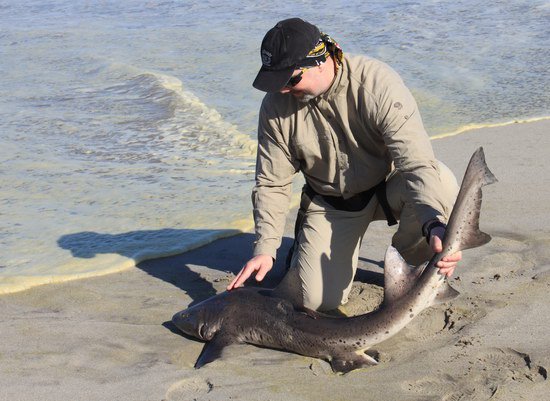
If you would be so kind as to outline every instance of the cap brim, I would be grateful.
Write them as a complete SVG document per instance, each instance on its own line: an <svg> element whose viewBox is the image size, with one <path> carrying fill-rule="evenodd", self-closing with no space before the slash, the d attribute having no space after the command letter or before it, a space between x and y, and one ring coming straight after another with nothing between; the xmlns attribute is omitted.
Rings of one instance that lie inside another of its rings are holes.
<svg viewBox="0 0 550 401"><path fill-rule="evenodd" d="M286 69L278 70L268 70L262 67L253 83L253 87L259 90L266 92L277 92L283 89L288 82L294 71L296 67L292 66Z"/></svg>

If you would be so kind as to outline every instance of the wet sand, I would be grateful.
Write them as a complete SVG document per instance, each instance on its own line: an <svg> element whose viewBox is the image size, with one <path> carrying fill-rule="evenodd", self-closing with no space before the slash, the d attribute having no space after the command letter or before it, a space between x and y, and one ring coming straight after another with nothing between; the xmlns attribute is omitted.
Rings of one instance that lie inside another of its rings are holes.
<svg viewBox="0 0 550 401"><path fill-rule="evenodd" d="M465 251L463 260L450 282L462 295L451 302L425 310L399 334L376 347L381 364L342 376L332 373L329 363L303 356L245 345L231 347L226 356L202 369L192 368L204 344L177 334L169 322L173 313L223 290L251 253L253 236L246 234L221 240L182 255L144 262L129 271L61 284L54 284L0 297L1 326L0 359L0 399L15 400L330 400L543 400L548 398L550 361L549 315L550 299L550 163L547 153L550 148L550 120L477 130L432 142L437 155L461 179L470 155L479 145L484 147L488 165L500 182L484 188L480 228L493 236L493 241L481 248ZM382 259L393 230L379 222L370 227L361 248L360 267L346 312L354 315L374 309L381 299ZM290 213L281 255L289 248L294 213ZM279 262L265 285L273 286L283 273Z"/></svg>

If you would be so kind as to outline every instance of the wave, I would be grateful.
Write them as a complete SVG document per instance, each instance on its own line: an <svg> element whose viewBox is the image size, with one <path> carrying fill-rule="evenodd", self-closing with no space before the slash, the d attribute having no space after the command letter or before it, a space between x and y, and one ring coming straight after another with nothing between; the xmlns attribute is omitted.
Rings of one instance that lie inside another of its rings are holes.
<svg viewBox="0 0 550 401"><path fill-rule="evenodd" d="M256 142L238 130L237 126L226 121L216 109L205 104L193 93L185 89L181 80L173 76L149 71L143 71L125 78L126 82L113 87L107 88L107 91L132 97L137 102L146 102L148 108L156 110L156 118L149 120L149 128L154 129L158 134L158 139L175 147L178 151L201 156L210 159L232 157L239 157L250 158L254 157L256 149Z"/></svg>

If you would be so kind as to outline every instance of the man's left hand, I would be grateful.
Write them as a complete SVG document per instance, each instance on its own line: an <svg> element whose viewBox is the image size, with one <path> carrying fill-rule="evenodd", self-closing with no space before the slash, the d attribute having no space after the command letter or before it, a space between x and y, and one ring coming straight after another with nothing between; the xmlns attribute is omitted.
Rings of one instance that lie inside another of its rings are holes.
<svg viewBox="0 0 550 401"><path fill-rule="evenodd" d="M436 265L440 270L440 272L448 277L452 275L458 263L462 258L462 252L460 251L450 255L446 256L440 261ZM430 235L430 247L434 253L439 253L443 251L442 241L445 231L444 227L436 227L431 230Z"/></svg>

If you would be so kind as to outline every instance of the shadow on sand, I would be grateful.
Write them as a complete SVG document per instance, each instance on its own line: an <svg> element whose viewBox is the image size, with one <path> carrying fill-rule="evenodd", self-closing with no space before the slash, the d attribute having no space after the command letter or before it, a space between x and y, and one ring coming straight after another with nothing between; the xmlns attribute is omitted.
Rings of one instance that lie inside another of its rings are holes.
<svg viewBox="0 0 550 401"><path fill-rule="evenodd" d="M255 237L253 234L227 230L226 234L230 236L178 255L160 258L155 258L138 263L137 267L152 276L172 284L186 292L193 300L193 304L216 294L213 283L205 279L197 272L203 266L211 269L234 274L238 273L251 256ZM214 232L209 230L171 229L151 230L135 231L117 234L105 234L93 232L83 232L64 235L57 240L59 247L70 251L75 258L92 258L99 254L119 254L135 260L141 249L151 248L150 243L162 241L162 238L172 238L192 239L198 242L203 238L213 237ZM274 268L261 285L268 288L276 285L285 274L284 261L294 239L285 237L282 242ZM257 285L256 281L250 281Z"/></svg>
<svg viewBox="0 0 550 401"><path fill-rule="evenodd" d="M233 274L237 274L251 256L255 237L253 234L227 230L225 234L229 236L192 250L174 256L155 258L138 263L137 267L154 277L172 284L186 292L192 299L192 305L216 294L213 283L203 277L197 272L203 267ZM214 231L208 230L174 229L163 230L146 230L115 234L106 234L91 232L82 232L65 235L59 238L58 244L61 248L69 250L75 258L92 258L99 254L118 254L135 259L141 249L147 249L154 240L158 243L164 238L169 239L177 238L198 240L211 237ZM277 285L286 272L285 259L293 242L292 238L284 236L274 268L260 285L267 288L271 288ZM384 263L360 257L358 270L354 280L383 286L383 276L378 270ZM255 280L250 280L250 285L259 286Z"/></svg>

